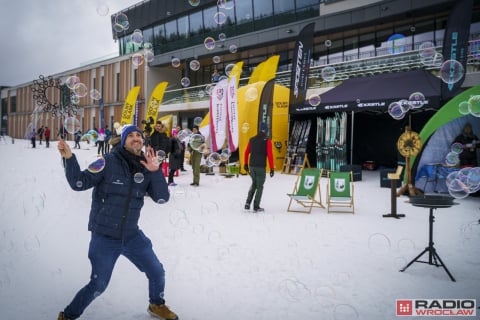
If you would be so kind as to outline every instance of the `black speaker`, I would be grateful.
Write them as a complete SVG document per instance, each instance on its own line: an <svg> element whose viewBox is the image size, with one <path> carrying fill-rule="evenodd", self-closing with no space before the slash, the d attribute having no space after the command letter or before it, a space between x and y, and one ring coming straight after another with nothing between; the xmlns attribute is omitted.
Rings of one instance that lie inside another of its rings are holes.
<svg viewBox="0 0 480 320"><path fill-rule="evenodd" d="M340 167L340 171L343 172L348 172L352 171L353 179L353 181L361 181L362 179L362 169L361 165L344 165Z"/></svg>

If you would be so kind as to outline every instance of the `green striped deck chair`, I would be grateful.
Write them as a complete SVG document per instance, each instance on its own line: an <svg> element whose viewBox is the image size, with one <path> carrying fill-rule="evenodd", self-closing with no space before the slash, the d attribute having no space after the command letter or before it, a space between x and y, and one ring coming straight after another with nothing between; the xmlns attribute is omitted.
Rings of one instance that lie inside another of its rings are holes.
<svg viewBox="0 0 480 320"><path fill-rule="evenodd" d="M354 191L353 176L352 172L343 172L329 171L327 177L328 177L327 188L327 212L341 212L350 213L354 214Z"/></svg>
<svg viewBox="0 0 480 320"><path fill-rule="evenodd" d="M287 211L292 212L297 212L310 213L313 207L325 208L322 203L321 199L320 184L320 180L324 169L310 168L303 168L298 174L296 182L292 193L287 194L290 199ZM293 202L294 206L292 207Z"/></svg>

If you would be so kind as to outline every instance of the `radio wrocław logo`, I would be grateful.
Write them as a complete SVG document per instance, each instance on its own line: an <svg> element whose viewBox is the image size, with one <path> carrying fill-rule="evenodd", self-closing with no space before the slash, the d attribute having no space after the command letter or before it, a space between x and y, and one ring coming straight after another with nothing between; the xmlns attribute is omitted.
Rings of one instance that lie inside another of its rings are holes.
<svg viewBox="0 0 480 320"><path fill-rule="evenodd" d="M437 317L441 316L450 317L448 316L461 317L476 317L476 299L396 299L396 316L433 316Z"/></svg>

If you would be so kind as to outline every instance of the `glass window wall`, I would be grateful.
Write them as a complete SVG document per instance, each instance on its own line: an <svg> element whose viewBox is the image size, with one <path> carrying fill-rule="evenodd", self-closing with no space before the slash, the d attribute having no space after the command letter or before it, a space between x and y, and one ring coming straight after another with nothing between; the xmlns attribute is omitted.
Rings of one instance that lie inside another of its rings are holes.
<svg viewBox="0 0 480 320"><path fill-rule="evenodd" d="M202 13L203 12L200 11L192 13L189 16L189 29L190 36L194 36L203 33L204 26L203 24Z"/></svg>
<svg viewBox="0 0 480 320"><path fill-rule="evenodd" d="M165 30L166 38L167 42L174 41L178 39L177 22L176 20L172 20L170 21L165 23Z"/></svg>
<svg viewBox="0 0 480 320"><path fill-rule="evenodd" d="M237 1L235 7L236 20L237 24L247 23L252 21L253 19L253 11L252 0L245 0L241 1Z"/></svg>
<svg viewBox="0 0 480 320"><path fill-rule="evenodd" d="M203 10L203 20L205 27L205 32L208 33L213 31L216 30L218 26L215 19L216 19L216 15L218 11L216 6L212 6L214 7L210 7Z"/></svg>
<svg viewBox="0 0 480 320"><path fill-rule="evenodd" d="M189 21L188 16L183 16L185 17L180 17L177 19L178 33L179 39L187 39L189 36Z"/></svg>
<svg viewBox="0 0 480 320"><path fill-rule="evenodd" d="M143 41L144 43L148 42L153 44L154 39L153 34L153 28L148 28L142 31L143 37Z"/></svg>

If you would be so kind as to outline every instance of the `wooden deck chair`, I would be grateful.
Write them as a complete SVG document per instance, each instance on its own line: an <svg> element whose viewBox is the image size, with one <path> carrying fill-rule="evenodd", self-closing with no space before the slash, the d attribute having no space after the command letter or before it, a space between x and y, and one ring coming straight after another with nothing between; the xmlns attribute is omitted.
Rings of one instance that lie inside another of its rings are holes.
<svg viewBox="0 0 480 320"><path fill-rule="evenodd" d="M287 194L290 199L287 211L292 212L297 212L310 213L313 207L325 208L322 203L321 199L320 184L320 180L324 169L310 168L303 168L298 174L296 182L292 193ZM301 206L296 206L298 209L291 207L294 200L297 204L302 206L302 208L298 208Z"/></svg>
<svg viewBox="0 0 480 320"><path fill-rule="evenodd" d="M343 172L329 171L327 175L328 179L327 186L327 212L341 212L350 213L354 214L354 189L353 176L352 172Z"/></svg>

